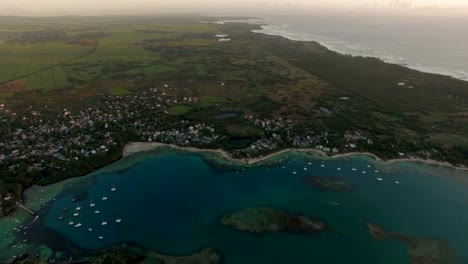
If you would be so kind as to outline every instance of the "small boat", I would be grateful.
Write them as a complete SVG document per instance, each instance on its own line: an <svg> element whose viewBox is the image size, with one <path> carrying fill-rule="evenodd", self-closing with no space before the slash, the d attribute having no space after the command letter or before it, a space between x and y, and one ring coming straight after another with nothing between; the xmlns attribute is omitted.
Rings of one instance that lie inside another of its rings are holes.
<svg viewBox="0 0 468 264"><path fill-rule="evenodd" d="M74 213L73 216L75 217L79 216L79 213Z"/></svg>
<svg viewBox="0 0 468 264"><path fill-rule="evenodd" d="M116 219L115 222L117 223L121 223L122 219Z"/></svg>
<svg viewBox="0 0 468 264"><path fill-rule="evenodd" d="M65 218L62 216L61 216L57 219L62 220Z"/></svg>
<svg viewBox="0 0 468 264"><path fill-rule="evenodd" d="M325 167L325 165L323 164L321 164L321 167Z"/></svg>
<svg viewBox="0 0 468 264"><path fill-rule="evenodd" d="M77 211L81 210L81 208L82 207L78 206L76 208Z"/></svg>
<svg viewBox="0 0 468 264"><path fill-rule="evenodd" d="M103 236L99 236L99 237L97 238L101 240L105 238Z"/></svg>
<svg viewBox="0 0 468 264"><path fill-rule="evenodd" d="M69 225L73 225L74 223L75 222L71 221L67 224Z"/></svg>
<svg viewBox="0 0 468 264"><path fill-rule="evenodd" d="M366 171L362 171L362 174L366 174L367 172Z"/></svg>
<svg viewBox="0 0 468 264"><path fill-rule="evenodd" d="M371 168L371 166L369 165L366 166L369 168Z"/></svg>
<svg viewBox="0 0 468 264"><path fill-rule="evenodd" d="M97 210L93 212L96 214L99 214L100 212L101 211Z"/></svg>
<svg viewBox="0 0 468 264"><path fill-rule="evenodd" d="M309 169L305 168L304 167L304 171L307 171Z"/></svg>
<svg viewBox="0 0 468 264"><path fill-rule="evenodd" d="M400 182L399 181L395 181L395 184L400 184Z"/></svg>
<svg viewBox="0 0 468 264"><path fill-rule="evenodd" d="M103 196L102 199L104 201L108 199L106 196Z"/></svg>
<svg viewBox="0 0 468 264"><path fill-rule="evenodd" d="M95 207L95 202L94 204L91 200L90 207Z"/></svg>
<svg viewBox="0 0 468 264"><path fill-rule="evenodd" d="M357 169L356 168L352 168L352 171L357 171Z"/></svg>
<svg viewBox="0 0 468 264"><path fill-rule="evenodd" d="M379 170L376 170L373 172L378 173L379 173Z"/></svg>
<svg viewBox="0 0 468 264"><path fill-rule="evenodd" d="M63 211L68 211L68 208L63 208Z"/></svg>
<svg viewBox="0 0 468 264"><path fill-rule="evenodd" d="M312 165L312 162L308 162L308 165Z"/></svg>
<svg viewBox="0 0 468 264"><path fill-rule="evenodd" d="M77 201L75 197L74 199L73 197L72 202L76 202Z"/></svg>
<svg viewBox="0 0 468 264"><path fill-rule="evenodd" d="M82 224L80 223L77 224L73 227L77 228L82 226Z"/></svg>
<svg viewBox="0 0 468 264"><path fill-rule="evenodd" d="M111 189L112 192L116 191L116 189L117 188L113 187Z"/></svg>
<svg viewBox="0 0 468 264"><path fill-rule="evenodd" d="M104 221L100 224L103 226L107 225L107 223L108 222Z"/></svg>
<svg viewBox="0 0 468 264"><path fill-rule="evenodd" d="M376 180L380 182L383 181L383 178L376 178Z"/></svg>
<svg viewBox="0 0 468 264"><path fill-rule="evenodd" d="M341 171L341 168L337 168L338 171Z"/></svg>
<svg viewBox="0 0 468 264"><path fill-rule="evenodd" d="M92 228L88 228L88 231L91 232L94 230Z"/></svg>
<svg viewBox="0 0 468 264"><path fill-rule="evenodd" d="M291 173L295 175L298 173L294 171L294 172Z"/></svg>

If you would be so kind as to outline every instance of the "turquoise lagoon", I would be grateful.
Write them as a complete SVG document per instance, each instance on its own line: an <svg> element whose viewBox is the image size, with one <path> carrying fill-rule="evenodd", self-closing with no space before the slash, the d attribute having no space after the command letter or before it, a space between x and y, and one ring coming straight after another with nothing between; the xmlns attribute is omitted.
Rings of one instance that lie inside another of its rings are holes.
<svg viewBox="0 0 468 264"><path fill-rule="evenodd" d="M460 263L468 263L468 186L465 181L467 176L465 172L417 163L405 162L391 164L381 163L364 156L335 159L315 157L300 153L290 153L275 157L272 163L249 167L235 166L214 166L214 161L206 155L169 150L135 155L124 159L84 178L62 193L51 204L42 218L42 226L79 248L86 250L97 250L121 243L133 243L148 249L174 255L186 255L208 246L216 248L224 255L224 263L390 263L409 263L405 245L395 240L376 241L371 238L364 223L370 221L378 224L390 231L396 231L420 237L438 237L447 240L454 250ZM247 208L265 206L285 209L292 213L306 215L324 220L331 229L316 235L279 233L262 235L253 235L232 230L220 225L218 221L223 214ZM352 184L353 190L345 193L329 192L313 188L304 181L304 176L338 176ZM79 227L69 226L69 220L83 225ZM380 182L375 179L379 177L384 179ZM73 216L76 211L80 216Z"/></svg>

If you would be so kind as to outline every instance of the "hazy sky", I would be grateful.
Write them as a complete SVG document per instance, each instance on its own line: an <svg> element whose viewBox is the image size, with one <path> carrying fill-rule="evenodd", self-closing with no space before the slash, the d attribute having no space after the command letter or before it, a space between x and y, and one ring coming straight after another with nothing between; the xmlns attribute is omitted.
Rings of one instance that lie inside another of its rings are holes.
<svg viewBox="0 0 468 264"><path fill-rule="evenodd" d="M183 12L193 11L198 12L205 10L212 11L227 7L240 10L244 8L264 7L267 6L271 8L288 6L292 8L308 6L313 7L352 8L402 8L406 9L437 8L468 8L468 0L0 0L0 14L7 15L25 15L29 14L42 15L90 14L129 13L140 13L173 12L179 10Z"/></svg>

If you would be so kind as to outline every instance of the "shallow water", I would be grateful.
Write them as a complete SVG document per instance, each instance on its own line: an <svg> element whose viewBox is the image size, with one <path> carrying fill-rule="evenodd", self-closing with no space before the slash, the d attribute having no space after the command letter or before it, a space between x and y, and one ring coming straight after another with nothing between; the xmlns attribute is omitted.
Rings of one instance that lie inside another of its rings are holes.
<svg viewBox="0 0 468 264"><path fill-rule="evenodd" d="M104 248L119 242L133 242L153 250L177 255L188 254L206 246L214 247L224 254L225 263L310 263L315 260L321 263L348 263L352 259L354 263L407 263L408 259L404 245L393 240L372 241L363 221L372 221L390 230L426 237L438 237L446 239L455 250L461 263L468 261L468 254L464 248L468 243L468 237L465 231L468 223L468 186L457 180L467 173L415 163L397 163L392 165L375 162L366 157L330 160L295 154L284 155L282 164L277 166L258 166L244 169L220 170L206 162L203 155L168 151L149 155L126 169L114 170L108 168L101 173L97 173L66 191L50 206L42 222L45 227L57 233L78 247L90 250ZM318 235L294 234L272 234L257 236L228 229L218 224L219 217L228 212L259 206L270 206L285 209L291 212L319 218L328 223L330 230ZM308 175L317 176L339 176L353 184L353 191L346 193L326 192L313 188L305 183L303 178ZM76 228L67 224L70 220L83 225ZM81 207L78 217L73 217L77 204ZM376 182L376 177L384 177L384 182ZM72 197L78 197L78 203L72 203ZM90 207L91 200L95 203L96 207ZM127 162L123 160L110 167ZM58 216L65 216L64 220L58 220ZM117 218L122 219L121 223L114 222ZM104 221L109 223L104 226L100 225Z"/></svg>

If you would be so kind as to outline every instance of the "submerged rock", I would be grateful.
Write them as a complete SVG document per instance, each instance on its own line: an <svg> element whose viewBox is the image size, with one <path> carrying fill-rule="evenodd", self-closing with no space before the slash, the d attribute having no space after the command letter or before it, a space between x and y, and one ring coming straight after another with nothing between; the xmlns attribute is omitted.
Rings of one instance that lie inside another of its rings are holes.
<svg viewBox="0 0 468 264"><path fill-rule="evenodd" d="M330 177L308 176L304 176L304 181L308 184L314 187L317 187L321 189L326 191L343 192L347 192L351 191L352 187L350 183L340 178L336 177Z"/></svg>
<svg viewBox="0 0 468 264"><path fill-rule="evenodd" d="M254 233L281 232L319 232L325 230L326 226L322 221L317 220L304 216L294 215L280 209L272 208L250 208L244 210L225 215L220 219L220 223L223 225L239 231Z"/></svg>
<svg viewBox="0 0 468 264"><path fill-rule="evenodd" d="M192 255L186 256L172 256L164 255L156 253L150 253L147 257L158 262L164 264L218 264L222 263L222 256L219 252L212 248L205 248L200 251Z"/></svg>
<svg viewBox="0 0 468 264"><path fill-rule="evenodd" d="M455 253L449 245L447 241L439 238L421 238L395 232L387 232L381 227L373 223L367 222L366 224L371 236L375 239L380 240L388 238L391 239L396 239L406 244L410 260L412 264L449 264L456 263Z"/></svg>

